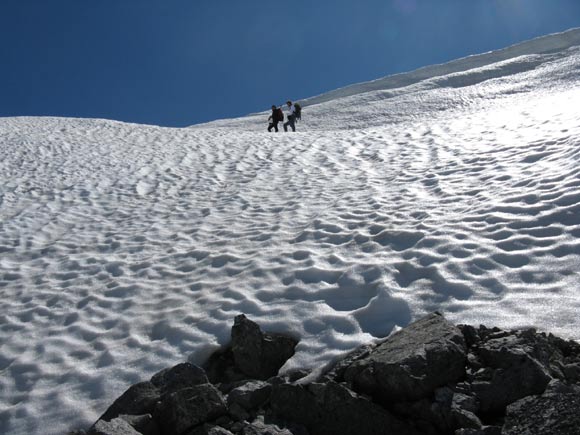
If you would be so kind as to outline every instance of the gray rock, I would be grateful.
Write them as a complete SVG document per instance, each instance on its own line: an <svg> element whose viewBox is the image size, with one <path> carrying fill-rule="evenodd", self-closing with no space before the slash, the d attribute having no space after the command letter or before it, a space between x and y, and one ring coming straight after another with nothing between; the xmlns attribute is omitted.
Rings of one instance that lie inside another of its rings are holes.
<svg viewBox="0 0 580 435"><path fill-rule="evenodd" d="M241 372L254 379L265 380L277 374L279 370L290 357L294 355L294 349L297 343L293 338L278 334L265 333L261 331L259 326L242 314L235 317L231 333L233 358L237 367Z"/></svg>
<svg viewBox="0 0 580 435"><path fill-rule="evenodd" d="M117 417L122 414L131 415L138 415L151 414L161 397L161 394L158 388L150 382L142 382L132 386L115 401L100 418L99 420L109 421Z"/></svg>
<svg viewBox="0 0 580 435"><path fill-rule="evenodd" d="M239 421L245 421L249 420L251 416L250 415L246 409L245 409L240 405L236 403L234 403L230 405L229 404L228 409L229 414L234 420Z"/></svg>
<svg viewBox="0 0 580 435"><path fill-rule="evenodd" d="M442 405L425 398L414 402L403 402L390 405L388 410L400 419L404 421L412 421L414 427L423 435L438 435L442 433L448 433L450 429L450 423L449 410Z"/></svg>
<svg viewBox="0 0 580 435"><path fill-rule="evenodd" d="M198 385L209 383L209 381L204 370L199 367L189 363L181 363L171 368L160 371L151 378L151 383L159 389L162 395L173 393L181 389L192 387Z"/></svg>
<svg viewBox="0 0 580 435"><path fill-rule="evenodd" d="M460 429L457 429L454 433L454 435L484 435L483 431L479 429L469 429L464 428Z"/></svg>
<svg viewBox="0 0 580 435"><path fill-rule="evenodd" d="M455 431L455 435L502 435L501 427L495 426L485 426L480 429L459 429Z"/></svg>
<svg viewBox="0 0 580 435"><path fill-rule="evenodd" d="M306 370L302 370L294 370L286 372L283 374L272 377L267 380L268 383L272 385L276 384L285 383L292 383L297 381L311 374L311 372Z"/></svg>
<svg viewBox="0 0 580 435"><path fill-rule="evenodd" d="M222 392L227 393L239 383L247 380L248 376L243 373L236 367L231 346L214 352L203 365L204 368L211 383L219 385Z"/></svg>
<svg viewBox="0 0 580 435"><path fill-rule="evenodd" d="M262 381L250 381L230 391L229 395L227 397L228 407L235 403L241 406L247 410L256 409L265 403L270 397L272 389L272 385Z"/></svg>
<svg viewBox="0 0 580 435"><path fill-rule="evenodd" d="M579 383L580 381L580 361L579 363L575 363L567 364L563 365L562 370L565 377L567 381L574 383Z"/></svg>
<svg viewBox="0 0 580 435"><path fill-rule="evenodd" d="M493 338L480 345L478 353L488 369L477 372L472 383L472 389L479 399L482 412L500 412L509 404L524 397L543 393L551 379L548 373L548 368L531 355L540 353L524 341L513 335ZM541 357L546 361L546 357Z"/></svg>
<svg viewBox="0 0 580 435"><path fill-rule="evenodd" d="M548 385L543 395L566 394L580 394L580 385L574 385L576 384L569 385L557 379L553 379Z"/></svg>
<svg viewBox="0 0 580 435"><path fill-rule="evenodd" d="M354 390L375 396L386 402L418 400L429 395L438 387L456 382L465 375L466 349L464 338L460 330L437 313L433 313L419 320L391 336L367 356L354 362L345 372L345 379L353 384Z"/></svg>
<svg viewBox="0 0 580 435"><path fill-rule="evenodd" d="M220 392L212 384L203 384L188 388L166 395L163 400L157 408L154 415L155 420L160 424L163 434L179 435L191 429L195 426L202 424L226 414L227 410L224 400Z"/></svg>
<svg viewBox="0 0 580 435"><path fill-rule="evenodd" d="M362 434L371 435L418 435L417 431L396 418L386 410L370 401L359 396L342 385L332 382L324 384L312 384L306 388L298 385L283 384L274 386L271 399L271 409L274 414L286 420L304 425L310 433L320 435L358 435Z"/></svg>
<svg viewBox="0 0 580 435"><path fill-rule="evenodd" d="M448 434L457 429L464 428L480 429L483 425L476 413L478 409L476 398L467 395L463 393L454 392L451 388L444 387L436 390L432 398L419 400L411 403L403 402L391 406L391 410L407 421L412 421L415 426L420 429L423 434Z"/></svg>
<svg viewBox="0 0 580 435"><path fill-rule="evenodd" d="M481 341L481 339L478 333L477 329L470 325L456 325L461 331L464 336L465 341L468 348L470 348Z"/></svg>
<svg viewBox="0 0 580 435"><path fill-rule="evenodd" d="M322 417L322 410L316 400L315 396L309 392L306 388L298 385L285 384L273 385L271 400L271 409L273 414L287 420L305 425L307 427L314 427Z"/></svg>
<svg viewBox="0 0 580 435"><path fill-rule="evenodd" d="M460 428L481 429L483 425L479 418L473 413L464 409L452 407L450 411L451 423L452 427L456 428Z"/></svg>
<svg viewBox="0 0 580 435"><path fill-rule="evenodd" d="M93 427L89 430L88 435L140 435L129 423L124 420L120 418L115 418L110 421L99 420Z"/></svg>
<svg viewBox="0 0 580 435"><path fill-rule="evenodd" d="M462 409L470 412L476 414L479 412L479 404L477 398L463 393L454 393L451 404L452 408Z"/></svg>
<svg viewBox="0 0 580 435"><path fill-rule="evenodd" d="M209 424L204 424L199 426L186 434L188 435L233 435L233 433L226 429L222 427Z"/></svg>
<svg viewBox="0 0 580 435"><path fill-rule="evenodd" d="M550 394L552 395L526 397L508 406L502 433L504 435L580 435L580 394Z"/></svg>
<svg viewBox="0 0 580 435"><path fill-rule="evenodd" d="M246 423L241 431L241 435L308 435L307 431L304 427L296 426L287 427L284 425L273 422L265 422L264 418L261 416L250 423Z"/></svg>
<svg viewBox="0 0 580 435"><path fill-rule="evenodd" d="M120 415L119 418L123 419L128 423L138 432L143 435L160 435L160 430L156 422L150 413L149 414L137 416L133 415Z"/></svg>
<svg viewBox="0 0 580 435"><path fill-rule="evenodd" d="M329 380L333 380L337 382L340 382L344 380L344 374L348 367L352 365L356 361L368 356L377 346L374 344L367 344L359 347L353 351L349 353L343 358L338 361L325 373L324 378Z"/></svg>

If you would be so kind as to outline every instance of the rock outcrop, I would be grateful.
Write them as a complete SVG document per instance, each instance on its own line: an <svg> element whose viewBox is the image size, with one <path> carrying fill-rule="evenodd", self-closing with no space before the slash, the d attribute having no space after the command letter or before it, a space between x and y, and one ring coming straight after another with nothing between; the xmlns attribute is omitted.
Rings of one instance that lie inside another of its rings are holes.
<svg viewBox="0 0 580 435"><path fill-rule="evenodd" d="M580 435L580 344L531 330L513 331L451 324L440 313L433 313L413 323L376 346L366 345L348 355L316 379L301 379L310 374L304 371L280 374L279 370L292 355L297 342L293 338L262 332L257 324L242 315L236 317L232 331L232 345L210 357L203 368L186 363L161 371L149 380L132 386L114 402L87 433L95 435L390 435Z"/></svg>
<svg viewBox="0 0 580 435"><path fill-rule="evenodd" d="M410 325L406 328L394 334L386 341L375 349L369 355L354 362L347 369L344 377L347 382L352 383L356 390L374 396L383 401L394 402L418 400L429 396L436 388L456 382L464 377L467 355L467 350L464 338L460 330L436 312Z"/></svg>

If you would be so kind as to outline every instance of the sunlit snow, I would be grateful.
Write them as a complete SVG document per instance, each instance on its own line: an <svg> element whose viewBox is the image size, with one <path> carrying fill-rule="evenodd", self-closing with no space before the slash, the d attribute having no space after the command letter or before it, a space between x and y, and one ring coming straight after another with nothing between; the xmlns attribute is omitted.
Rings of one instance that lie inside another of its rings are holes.
<svg viewBox="0 0 580 435"><path fill-rule="evenodd" d="M0 118L0 434L58 434L91 424L131 383L147 379L156 371L187 360L200 364L217 347L227 344L234 315L245 313L267 330L290 333L300 339L296 354L283 369L319 368L358 345L386 335L429 311L440 310L452 321L510 328L530 326L580 340L580 29L502 50L342 89L304 101L303 118L296 133L266 133L268 112L176 130L102 120L43 118Z"/></svg>

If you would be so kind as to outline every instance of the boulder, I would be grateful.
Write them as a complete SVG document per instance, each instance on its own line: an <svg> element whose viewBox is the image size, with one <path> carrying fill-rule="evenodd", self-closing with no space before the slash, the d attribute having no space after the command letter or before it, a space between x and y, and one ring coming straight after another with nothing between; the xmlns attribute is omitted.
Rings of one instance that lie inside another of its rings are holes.
<svg viewBox="0 0 580 435"><path fill-rule="evenodd" d="M183 389L166 395L158 406L155 412L154 417L159 424L164 435L179 435L201 424L217 418L222 415L226 414L227 410L223 397L219 391L212 384L203 384Z"/></svg>
<svg viewBox="0 0 580 435"><path fill-rule="evenodd" d="M272 389L272 385L263 381L249 381L242 385L231 390L227 397L228 406L235 404L242 406L245 410L257 409L268 400L269 400Z"/></svg>
<svg viewBox="0 0 580 435"><path fill-rule="evenodd" d="M456 430L454 435L502 435L501 427L495 426L485 426L480 429L469 429L465 428Z"/></svg>
<svg viewBox="0 0 580 435"><path fill-rule="evenodd" d="M270 400L271 410L273 414L283 419L304 425L309 428L315 427L321 418L322 410L319 406L314 395L309 392L306 388L299 385L285 384L273 385L272 394Z"/></svg>
<svg viewBox="0 0 580 435"><path fill-rule="evenodd" d="M186 434L188 435L233 435L233 433L222 427L209 424L204 424L199 426Z"/></svg>
<svg viewBox="0 0 580 435"><path fill-rule="evenodd" d="M182 389L209 383L208 377L203 369L190 363L181 363L171 368L163 370L154 375L150 380L153 385L158 388L161 394L163 395L172 393Z"/></svg>
<svg viewBox="0 0 580 435"><path fill-rule="evenodd" d="M502 435L580 435L580 394L576 393L568 394L551 394L540 396L532 396L524 398L508 406L502 431Z"/></svg>
<svg viewBox="0 0 580 435"><path fill-rule="evenodd" d="M483 413L500 412L508 405L524 397L543 393L551 379L547 365L550 357L544 354L544 349L538 349L513 334L488 340L479 346L478 354L487 369L481 369L473 375L472 389L480 401L480 408ZM545 361L544 365L534 357L534 353Z"/></svg>
<svg viewBox="0 0 580 435"><path fill-rule="evenodd" d="M348 368L350 366L356 361L368 356L375 348L377 346L373 344L365 344L350 352L342 358L334 363L330 368L324 375L322 380L326 379L329 380L333 380L337 382L341 382L344 381L344 374Z"/></svg>
<svg viewBox="0 0 580 435"><path fill-rule="evenodd" d="M93 427L89 430L88 435L142 435L134 429L129 423L124 420L120 418L115 418L110 421L99 420Z"/></svg>
<svg viewBox="0 0 580 435"><path fill-rule="evenodd" d="M220 385L220 390L225 393L229 392L237 384L248 379L248 376L243 373L236 367L231 346L224 349L220 349L212 354L203 366L211 383L218 385Z"/></svg>
<svg viewBox="0 0 580 435"><path fill-rule="evenodd" d="M399 420L383 408L351 391L343 385L331 381L324 384L311 384L306 388L299 385L282 384L274 386L271 399L271 409L274 414L283 419L306 426L310 433L318 435L361 435L418 435L417 431L405 423Z"/></svg>
<svg viewBox="0 0 580 435"><path fill-rule="evenodd" d="M477 415L478 405L475 397L470 396L447 387L436 389L432 397L413 402L403 402L391 405L389 409L398 416L406 421L412 421L414 425L425 435L440 434L449 434L458 429L465 428L478 429L482 428L482 423Z"/></svg>
<svg viewBox="0 0 580 435"><path fill-rule="evenodd" d="M259 326L242 314L235 318L231 333L232 341L230 346L214 353L203 366L211 383L220 384L222 391L227 392L238 382L249 379L266 380L277 375L279 370L294 353L294 349L297 343L293 338L278 334L262 332Z"/></svg>
<svg viewBox="0 0 580 435"><path fill-rule="evenodd" d="M256 323L248 319L245 315L242 314L235 317L231 333L232 341L231 346L236 367L243 373L252 379L265 380L273 376L277 375L279 370L290 357L294 355L294 349L298 343L295 339L280 334L264 333Z"/></svg>
<svg viewBox="0 0 580 435"><path fill-rule="evenodd" d="M429 396L438 387L454 383L465 376L465 366L467 355L465 340L460 330L438 313L433 313L413 323L404 329L392 335L383 343L377 347L367 356L356 361L346 369L344 376L347 381L352 383L355 390L378 398L383 402L412 401Z"/></svg>
<svg viewBox="0 0 580 435"><path fill-rule="evenodd" d="M303 426L295 425L287 425L289 426L272 421L265 421L264 416L259 416L258 418L250 423L246 423L242 429L239 435L308 435L308 431Z"/></svg>
<svg viewBox="0 0 580 435"><path fill-rule="evenodd" d="M119 418L124 420L128 423L138 432L143 435L160 435L160 430L156 422L153 418L151 414L137 416L135 415L120 415Z"/></svg>
<svg viewBox="0 0 580 435"><path fill-rule="evenodd" d="M161 393L157 387L150 382L142 382L132 386L119 397L115 401L98 420L109 421L117 417L122 414L131 415L141 415L153 413L155 406L161 397Z"/></svg>

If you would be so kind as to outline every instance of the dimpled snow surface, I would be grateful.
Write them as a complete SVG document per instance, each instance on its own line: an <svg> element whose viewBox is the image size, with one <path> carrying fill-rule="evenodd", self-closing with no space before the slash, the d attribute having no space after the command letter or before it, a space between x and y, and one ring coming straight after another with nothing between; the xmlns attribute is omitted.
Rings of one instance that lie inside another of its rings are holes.
<svg viewBox="0 0 580 435"><path fill-rule="evenodd" d="M580 339L580 80L580 31L574 30L494 52L354 86L303 101L303 118L295 133L266 133L268 112L181 129L128 124L113 121L52 118L2 118L0 126L0 433L54 435L90 425L130 384L147 379L155 372L183 361L202 363L215 349L227 344L235 315L243 313L269 331L288 333L300 339L295 356L281 369L320 368L359 345L383 337L429 311L438 310L455 322L512 328L531 326L569 338Z"/></svg>

